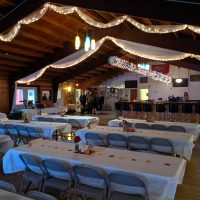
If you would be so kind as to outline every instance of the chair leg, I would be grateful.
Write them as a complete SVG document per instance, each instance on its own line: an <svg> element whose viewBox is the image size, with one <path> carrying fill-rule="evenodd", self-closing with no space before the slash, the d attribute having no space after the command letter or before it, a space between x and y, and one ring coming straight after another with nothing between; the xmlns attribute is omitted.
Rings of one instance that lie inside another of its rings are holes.
<svg viewBox="0 0 200 200"><path fill-rule="evenodd" d="M23 183L24 183L24 179L23 176L21 181L20 188L20 193L22 193Z"/></svg>
<svg viewBox="0 0 200 200"><path fill-rule="evenodd" d="M27 193L29 189L32 182L30 181L28 184L27 188L26 188L24 193Z"/></svg>

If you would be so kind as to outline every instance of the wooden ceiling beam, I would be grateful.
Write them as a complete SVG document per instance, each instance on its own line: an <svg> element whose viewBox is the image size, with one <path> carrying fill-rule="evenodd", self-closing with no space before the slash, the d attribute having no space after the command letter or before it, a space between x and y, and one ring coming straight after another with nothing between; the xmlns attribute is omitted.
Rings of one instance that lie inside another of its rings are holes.
<svg viewBox="0 0 200 200"><path fill-rule="evenodd" d="M20 31L20 35L21 35L26 38L29 39L29 38L38 42L41 42L41 46L42 44L49 45L55 47L60 47L62 48L63 46L64 45L59 42L54 39L56 38L49 38L49 35L47 38L47 35L43 33L41 34L42 33L38 34L39 33L35 34L33 33L36 32L32 30L32 32L29 28L28 30L27 27L23 27L22 31Z"/></svg>
<svg viewBox="0 0 200 200"><path fill-rule="evenodd" d="M0 70L8 71L17 72L15 71L20 71L20 69L16 67L10 65L4 64L0 64Z"/></svg>
<svg viewBox="0 0 200 200"><path fill-rule="evenodd" d="M5 59L7 59L15 61L30 62L35 62L35 59L23 56L16 54L10 53L8 54L0 54L0 58Z"/></svg>
<svg viewBox="0 0 200 200"><path fill-rule="evenodd" d="M6 45L0 45L0 50L4 51L8 53L10 52L15 53L22 55L24 55L32 57L43 57L45 56L37 51L25 48L20 47L16 47L9 43L6 43Z"/></svg>
<svg viewBox="0 0 200 200"><path fill-rule="evenodd" d="M5 4L11 6L16 6L15 1L11 0L1 0L1 4Z"/></svg>
<svg viewBox="0 0 200 200"><path fill-rule="evenodd" d="M27 64L22 62L18 62L10 60L4 59L0 59L0 64L4 64L13 66L22 67L27 67Z"/></svg>

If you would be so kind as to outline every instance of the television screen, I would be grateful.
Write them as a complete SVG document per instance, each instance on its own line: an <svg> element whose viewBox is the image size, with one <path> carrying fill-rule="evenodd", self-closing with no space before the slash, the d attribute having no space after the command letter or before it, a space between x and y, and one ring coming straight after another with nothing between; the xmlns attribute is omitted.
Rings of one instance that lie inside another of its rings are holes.
<svg viewBox="0 0 200 200"><path fill-rule="evenodd" d="M132 80L130 81L125 81L125 88L137 88L137 80Z"/></svg>

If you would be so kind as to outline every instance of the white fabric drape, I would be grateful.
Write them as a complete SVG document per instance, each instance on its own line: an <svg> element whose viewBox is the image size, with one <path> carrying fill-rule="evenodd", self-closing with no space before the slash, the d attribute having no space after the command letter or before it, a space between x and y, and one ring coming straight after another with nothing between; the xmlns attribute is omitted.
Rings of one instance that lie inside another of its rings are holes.
<svg viewBox="0 0 200 200"><path fill-rule="evenodd" d="M52 64L47 66L28 76L17 81L19 83L26 83L31 82L39 78L49 67L56 68L66 68L71 67L78 64L86 59L98 50L103 44L106 40L110 40L111 41L116 45L125 51L131 54L141 57L153 60L162 61L169 61L185 59L185 58L190 57L200 60L200 55L196 55L187 53L170 50L158 47L132 42L115 38L107 36L98 41L96 44L96 49L85 52L83 49L76 52Z"/></svg>
<svg viewBox="0 0 200 200"><path fill-rule="evenodd" d="M52 10L60 14L66 15L71 14L75 12L78 14L81 19L85 21L85 23L98 28L107 28L119 25L125 21L127 21L134 26L142 31L146 32L147 33L153 33L162 34L176 32L183 30L187 28L192 31L198 34L200 34L200 27L188 25L187 24L179 25L145 25L138 22L134 19L126 15L115 18L113 21L106 23L102 23L95 20L86 14L82 12L79 8L75 7L67 6L57 6L50 3L45 3L43 7L39 10L34 12L21 20L19 20L15 26L8 32L3 34L0 34L0 40L6 42L10 42L16 37L19 32L20 28L21 30L21 25L25 24L29 24L37 21L43 17L46 13L48 10Z"/></svg>

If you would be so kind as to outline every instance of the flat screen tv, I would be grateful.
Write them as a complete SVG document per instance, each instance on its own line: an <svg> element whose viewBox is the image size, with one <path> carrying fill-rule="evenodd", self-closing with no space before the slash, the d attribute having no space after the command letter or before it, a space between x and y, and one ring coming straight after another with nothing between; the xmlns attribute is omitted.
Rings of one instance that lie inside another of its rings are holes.
<svg viewBox="0 0 200 200"><path fill-rule="evenodd" d="M137 88L137 80L128 80L130 81L125 81L125 88Z"/></svg>

